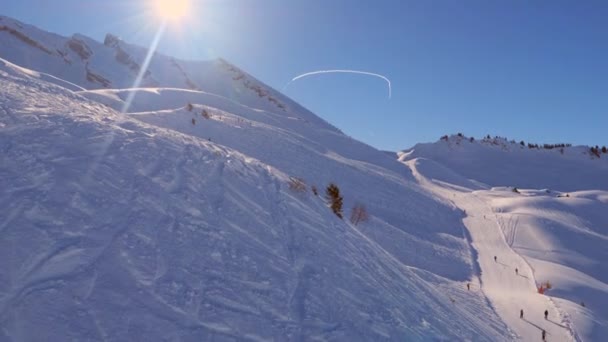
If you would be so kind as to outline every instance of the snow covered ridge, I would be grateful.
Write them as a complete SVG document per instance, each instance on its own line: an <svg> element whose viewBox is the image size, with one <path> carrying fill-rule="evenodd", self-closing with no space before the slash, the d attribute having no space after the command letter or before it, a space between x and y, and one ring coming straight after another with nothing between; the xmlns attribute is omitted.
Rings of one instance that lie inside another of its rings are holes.
<svg viewBox="0 0 608 342"><path fill-rule="evenodd" d="M213 341L236 340L343 340L348 341L507 340L511 333L489 305L483 291L467 291L463 283L475 278L474 260L461 219L463 213L419 188L408 169L386 154L350 138L311 115L305 120L303 112L266 110L214 93L184 89L152 89L79 91L74 84L0 60L0 249L0 340L160 340ZM336 182L343 198L344 220L339 219L328 207L323 194L328 183ZM123 115L111 108L120 105L129 91L138 91L133 107L141 112ZM359 202L365 205L370 219L355 226L346 219ZM305 191L294 191L289 183L296 176L305 182ZM316 185L318 196L309 186Z"/></svg>
<svg viewBox="0 0 608 342"><path fill-rule="evenodd" d="M566 143L546 143L542 144L526 142L522 140L518 142L514 140L508 140L508 138L496 136L492 137L488 135L482 139L477 140L473 137L466 137L461 133L450 136L446 135L442 136L439 140L450 144L454 144L457 146L461 144L463 140L467 140L471 143L478 142L485 145L495 146L505 150L518 149L522 149L526 148L531 149L557 150L561 155L569 151L581 152L584 154L588 154L591 158L595 157L600 158L604 154L608 154L608 149L605 145L601 147L597 145L593 146L577 146L576 148L572 148L572 144Z"/></svg>
<svg viewBox="0 0 608 342"><path fill-rule="evenodd" d="M500 186L536 189L550 189L559 191L608 190L608 152L604 147L574 146L567 144L545 144L541 145L514 141L499 137L488 137L478 140L459 134L450 136L445 136L435 143L420 144L399 153L400 160L406 161L418 158L427 158L449 169L467 182L474 180L479 188L485 189Z"/></svg>
<svg viewBox="0 0 608 342"><path fill-rule="evenodd" d="M116 36L108 34L102 44L86 36L76 34L69 38L47 32L7 17L0 16L0 57L22 67L52 75L86 89L114 88L121 89L132 87L147 52L146 48L126 43ZM148 68L144 73L141 87L159 87L185 89L208 92L231 99L251 107L270 111L289 112L308 120L313 120L321 124L328 124L288 98L223 59L204 61L186 61L155 53Z"/></svg>

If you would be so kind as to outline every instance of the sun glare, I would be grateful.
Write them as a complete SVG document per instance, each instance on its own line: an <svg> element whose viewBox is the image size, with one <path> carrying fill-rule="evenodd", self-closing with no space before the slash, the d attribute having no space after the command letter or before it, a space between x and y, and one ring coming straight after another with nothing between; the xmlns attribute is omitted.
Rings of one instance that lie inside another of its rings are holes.
<svg viewBox="0 0 608 342"><path fill-rule="evenodd" d="M190 0L153 0L156 14L160 18L168 20L175 20L183 18L188 13L190 6Z"/></svg>

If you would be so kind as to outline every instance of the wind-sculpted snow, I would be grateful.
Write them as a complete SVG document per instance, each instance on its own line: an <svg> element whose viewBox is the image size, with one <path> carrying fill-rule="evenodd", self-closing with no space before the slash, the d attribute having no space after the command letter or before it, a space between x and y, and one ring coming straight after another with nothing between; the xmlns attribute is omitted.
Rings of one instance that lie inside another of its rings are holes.
<svg viewBox="0 0 608 342"><path fill-rule="evenodd" d="M24 77L30 77L35 78L52 83L73 91L84 91L85 89L72 83L66 81L51 75L26 69L18 66L5 60L0 59L0 70L1 70L11 75L16 75Z"/></svg>
<svg viewBox="0 0 608 342"><path fill-rule="evenodd" d="M220 341L243 340L343 340L347 341L504 340L510 335L480 291L465 291L462 281L473 273L468 244L457 219L462 214L423 193L412 181L411 176L386 155L333 131L304 128L286 118L250 109L235 114L199 105L194 108L212 112L209 121L199 116L193 128L205 127L199 132L181 127L182 119L191 119L187 110L138 114L139 121L37 77L0 70L0 237L0 340L16 341L53 340L143 340ZM330 178L342 187L347 206L356 199L366 201L372 220L357 227L335 217L321 196L290 191L286 182L293 172L321 189Z"/></svg>

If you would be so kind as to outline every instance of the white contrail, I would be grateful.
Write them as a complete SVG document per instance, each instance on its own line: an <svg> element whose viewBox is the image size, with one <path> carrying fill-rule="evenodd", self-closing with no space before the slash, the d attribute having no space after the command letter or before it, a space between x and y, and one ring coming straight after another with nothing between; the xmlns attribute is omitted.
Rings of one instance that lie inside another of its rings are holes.
<svg viewBox="0 0 608 342"><path fill-rule="evenodd" d="M355 70L341 69L335 69L333 70L322 70L305 73L295 77L283 88L286 89L289 84L299 79L310 76L319 74L334 73L343 73L360 74L372 76L380 78L386 81L388 86L388 96L390 100L392 93L391 82L388 78L383 75L375 73L364 71Z"/></svg>

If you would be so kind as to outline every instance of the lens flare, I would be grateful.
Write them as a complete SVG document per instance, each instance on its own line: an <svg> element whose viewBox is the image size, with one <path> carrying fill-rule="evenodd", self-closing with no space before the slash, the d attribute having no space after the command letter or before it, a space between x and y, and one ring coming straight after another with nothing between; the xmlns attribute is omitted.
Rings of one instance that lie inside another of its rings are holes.
<svg viewBox="0 0 608 342"><path fill-rule="evenodd" d="M154 11L158 17L164 20L168 20L173 21L180 19L186 16L190 9L190 0L152 0L153 2Z"/></svg>
<svg viewBox="0 0 608 342"><path fill-rule="evenodd" d="M137 76L132 87L129 92L121 110L122 114L127 113L135 97L139 87L148 68L160 41L166 26L164 22L159 28L150 46Z"/></svg>

